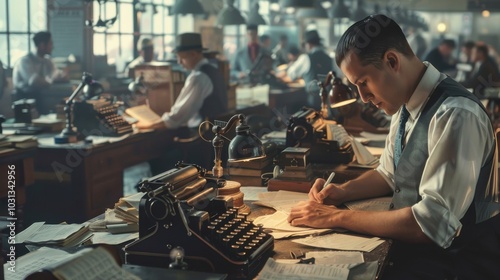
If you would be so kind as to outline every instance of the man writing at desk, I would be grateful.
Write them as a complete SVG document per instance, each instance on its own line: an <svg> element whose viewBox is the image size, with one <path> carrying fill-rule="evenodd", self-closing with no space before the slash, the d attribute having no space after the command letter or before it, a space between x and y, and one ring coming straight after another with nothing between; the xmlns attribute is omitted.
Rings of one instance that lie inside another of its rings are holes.
<svg viewBox="0 0 500 280"><path fill-rule="evenodd" d="M207 59L203 57L203 52L201 37L200 33L185 33L178 36L176 42L176 50L178 63L182 65L185 69L191 71L185 81L185 84L170 111L163 114L161 121L151 125L147 125L140 122L135 125L139 128L161 128L198 127L204 118L212 118L227 111L227 92L222 74L219 70L209 63Z"/></svg>
<svg viewBox="0 0 500 280"><path fill-rule="evenodd" d="M420 61L411 50L400 27L392 20L381 14L365 18L350 27L340 39L336 53L336 61L348 79L356 86L364 102L371 102L393 117L384 152L378 168L342 185L330 184L323 188L324 180L318 178L309 194L310 201L300 203L293 208L288 219L293 226L303 225L321 228L341 227L355 232L395 239L391 252L394 265L383 279L500 279L500 215L499 192L496 178L491 180L496 174L496 145L492 126L484 109L479 100L456 82L436 70L432 64ZM347 201L390 195L394 195L389 211L375 212L342 210L335 207Z"/></svg>

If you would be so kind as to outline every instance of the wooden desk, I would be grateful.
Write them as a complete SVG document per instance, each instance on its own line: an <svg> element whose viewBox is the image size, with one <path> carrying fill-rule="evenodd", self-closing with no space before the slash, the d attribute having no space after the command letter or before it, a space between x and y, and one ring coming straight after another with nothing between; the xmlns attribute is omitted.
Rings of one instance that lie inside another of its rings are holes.
<svg viewBox="0 0 500 280"><path fill-rule="evenodd" d="M291 241L296 238L275 240L274 245L274 254L272 257L275 259L291 259L290 252L297 252L301 251L305 253L309 251L326 251L331 249L315 248L293 242ZM390 248L392 244L392 240L385 240L385 242L378 246L371 252L363 252L364 261L367 262L377 261L378 263L377 279L379 279L388 262L388 256ZM274 209L258 206L253 204L249 201L245 201L247 205L249 205L252 211L248 217L251 221L260 216L275 213Z"/></svg>
<svg viewBox="0 0 500 280"><path fill-rule="evenodd" d="M11 199L15 198L15 213L17 220L16 230L22 230L23 210L26 199L26 187L34 183L34 159L36 148L31 148L27 149L14 149L10 152L2 153L0 156L0 174L1 179L0 196L2 200L2 206L5 202L5 207L1 207L2 215L7 215L13 217L7 213L3 213L9 209L9 202L7 198ZM10 180L8 176L10 170L14 170L14 179ZM14 197L12 197L10 191L15 190ZM15 186L11 190L10 186ZM14 168L8 168L14 166Z"/></svg>
<svg viewBox="0 0 500 280"><path fill-rule="evenodd" d="M106 208L112 208L119 198L123 196L123 170L128 167L143 162L158 158L166 153L170 147L169 143L172 143L173 133L167 130L134 134L118 142L95 145L90 144L51 146L39 146L35 162L35 174L39 191L43 198L39 199L37 207L41 210L52 208L57 211L69 222L82 222L103 213Z"/></svg>

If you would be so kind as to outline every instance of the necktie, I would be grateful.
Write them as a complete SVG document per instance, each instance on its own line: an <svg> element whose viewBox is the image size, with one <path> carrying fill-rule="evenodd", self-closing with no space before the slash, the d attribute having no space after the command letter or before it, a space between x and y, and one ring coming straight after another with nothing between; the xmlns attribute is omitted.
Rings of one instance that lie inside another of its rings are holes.
<svg viewBox="0 0 500 280"><path fill-rule="evenodd" d="M405 106L405 105L402 106L400 117L398 130L396 134L394 148L394 167L396 168L397 166L403 150L403 146L405 134L405 126L410 114L409 113Z"/></svg>

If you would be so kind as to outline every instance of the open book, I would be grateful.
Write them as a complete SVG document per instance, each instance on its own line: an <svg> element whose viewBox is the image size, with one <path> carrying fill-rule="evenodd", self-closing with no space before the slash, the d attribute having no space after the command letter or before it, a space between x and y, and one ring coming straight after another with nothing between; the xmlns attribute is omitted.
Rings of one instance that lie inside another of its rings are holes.
<svg viewBox="0 0 500 280"><path fill-rule="evenodd" d="M145 124L149 125L160 122L161 121L161 117L157 114L150 108L146 105L140 105L138 106L132 107L125 109L125 113L137 120Z"/></svg>
<svg viewBox="0 0 500 280"><path fill-rule="evenodd" d="M13 280L18 279L61 279L70 280L109 279L140 280L140 278L133 274L121 268L119 264L119 258L118 253L113 251L111 247L100 247L94 248L87 248L73 254L61 250L43 247L18 259L15 271L9 269L5 269L5 279L9 279Z"/></svg>

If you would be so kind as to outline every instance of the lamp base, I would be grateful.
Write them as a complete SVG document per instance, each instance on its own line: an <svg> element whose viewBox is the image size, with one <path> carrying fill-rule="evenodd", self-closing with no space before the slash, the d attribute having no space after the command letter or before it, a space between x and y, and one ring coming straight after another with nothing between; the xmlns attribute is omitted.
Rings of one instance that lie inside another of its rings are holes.
<svg viewBox="0 0 500 280"><path fill-rule="evenodd" d="M250 214L251 211L249 206L245 205L244 202L244 194L240 191L241 185L239 182L227 180L225 186L221 188L218 189L219 195L226 196L233 198L233 207L237 209L239 213L244 214Z"/></svg>

